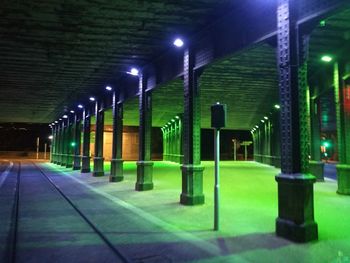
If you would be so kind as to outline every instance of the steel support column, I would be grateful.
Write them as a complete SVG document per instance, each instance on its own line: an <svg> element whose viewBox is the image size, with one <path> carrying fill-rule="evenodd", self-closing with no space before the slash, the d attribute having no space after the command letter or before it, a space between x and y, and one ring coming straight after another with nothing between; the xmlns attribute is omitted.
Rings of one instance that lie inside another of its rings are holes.
<svg viewBox="0 0 350 263"><path fill-rule="evenodd" d="M104 176L104 168L103 147L104 125L104 112L103 103L96 100L95 107L95 116L96 120L95 131L95 155L93 159L94 161L93 172L93 176L97 177L98 176Z"/></svg>
<svg viewBox="0 0 350 263"><path fill-rule="evenodd" d="M73 170L80 170L81 168L81 121L78 117L78 113L76 113L74 117L74 149L73 166Z"/></svg>
<svg viewBox="0 0 350 263"><path fill-rule="evenodd" d="M200 90L198 83L199 74L194 69L195 58L193 50L191 48L187 48L184 53L184 100L183 133L183 143L184 161L181 167L182 173L182 192L180 196L180 203L184 205L195 205L204 203L203 184L203 172L204 168L201 164L200 148L201 140Z"/></svg>
<svg viewBox="0 0 350 263"><path fill-rule="evenodd" d="M52 130L52 134L53 138L52 136L51 147L51 163L56 163L55 161L56 155L55 153L56 149L57 133L57 127L58 129L57 125L53 125Z"/></svg>
<svg viewBox="0 0 350 263"><path fill-rule="evenodd" d="M345 72L345 62L339 61L334 64L334 83L335 99L336 111L337 133L338 153L339 159L339 163L336 167L337 171L337 176L338 186L337 193L344 195L350 195L350 128L350 78L343 79L344 74L350 72Z"/></svg>
<svg viewBox="0 0 350 263"><path fill-rule="evenodd" d="M318 238L318 232L317 225L314 219L313 185L315 181L315 177L307 173L308 169L309 143L309 134L307 106L307 58L308 38L302 35L297 24L297 1L293 0L279 0L277 12L278 30L278 58L279 80L279 88L281 104L280 114L281 128L281 173L275 177L278 184L278 217L276 220L276 233L277 235L296 242L307 242Z"/></svg>
<svg viewBox="0 0 350 263"><path fill-rule="evenodd" d="M70 119L70 117L68 117L67 122L67 134L66 151L67 152L66 159L66 168L72 168L73 166L73 145L75 144L72 144L73 140L73 123Z"/></svg>
<svg viewBox="0 0 350 263"><path fill-rule="evenodd" d="M316 98L311 98L310 101L310 109L311 131L311 159L309 165L309 169L310 173L314 175L316 177L317 181L324 181L324 164L321 160L320 143L320 117L318 103Z"/></svg>
<svg viewBox="0 0 350 263"><path fill-rule="evenodd" d="M68 127L69 123L68 119L63 119L62 122L63 123L62 127L62 131L61 154L61 161L60 165L65 167L67 164L67 156L68 132Z"/></svg>
<svg viewBox="0 0 350 263"><path fill-rule="evenodd" d="M118 182L124 180L123 171L123 167L122 150L123 128L123 104L119 102L119 93L116 91L114 91L113 96L113 134L112 151L111 170L109 180L111 182Z"/></svg>
<svg viewBox="0 0 350 263"><path fill-rule="evenodd" d="M82 163L81 172L84 173L90 173L91 169L90 166L90 146L91 120L91 115L88 109L85 108L84 110L82 119L83 123L83 136L82 155Z"/></svg>
<svg viewBox="0 0 350 263"><path fill-rule="evenodd" d="M151 140L152 118L152 107L151 92L147 90L147 79L145 75L140 75L139 78L139 136L139 159L137 163L137 181L135 186L135 190L140 191L149 190L153 189L153 163L151 160Z"/></svg>
<svg viewBox="0 0 350 263"><path fill-rule="evenodd" d="M59 129L57 144L56 164L59 165L61 165L62 161L62 149L63 137L64 125L64 121L62 120L60 124L60 122L57 124Z"/></svg>

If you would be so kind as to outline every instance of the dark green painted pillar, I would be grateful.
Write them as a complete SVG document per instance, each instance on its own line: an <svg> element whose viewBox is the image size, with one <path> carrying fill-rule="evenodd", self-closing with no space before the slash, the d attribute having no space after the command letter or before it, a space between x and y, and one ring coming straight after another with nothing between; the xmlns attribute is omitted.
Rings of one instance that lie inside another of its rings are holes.
<svg viewBox="0 0 350 263"><path fill-rule="evenodd" d="M280 143L281 139L280 132L280 119L279 121L280 115L279 110L275 108L272 113L271 118L270 116L271 124L271 138L273 138L271 141L271 153L273 157L272 158L272 165L279 168L281 167L281 159L280 150L281 148Z"/></svg>
<svg viewBox="0 0 350 263"><path fill-rule="evenodd" d="M53 138L52 136L51 147L51 163L55 163L56 155L55 151L56 151L57 132L57 126L55 123L52 128L52 134Z"/></svg>
<svg viewBox="0 0 350 263"><path fill-rule="evenodd" d="M337 171L337 176L338 186L337 193L344 195L350 195L350 127L350 83L349 72L345 72L345 62L339 61L334 64L334 85L335 99L336 111L337 133L338 153L339 159L339 163L336 167ZM346 78L344 80L345 73L348 73Z"/></svg>
<svg viewBox="0 0 350 263"><path fill-rule="evenodd" d="M309 169L310 173L316 177L317 181L324 181L324 164L321 160L320 141L320 120L318 103L316 98L311 98L310 101L310 110L311 132L311 159L309 165Z"/></svg>
<svg viewBox="0 0 350 263"><path fill-rule="evenodd" d="M67 164L67 158L68 140L68 126L69 124L68 119L63 119L64 126L63 124L62 129L62 140L61 147L62 145L61 154L61 161L60 165L65 167Z"/></svg>
<svg viewBox="0 0 350 263"><path fill-rule="evenodd" d="M81 168L81 121L78 117L78 113L76 113L74 117L74 141L73 139L74 143L73 151L74 149L73 166L73 170L80 170Z"/></svg>
<svg viewBox="0 0 350 263"><path fill-rule="evenodd" d="M123 171L123 167L122 150L123 128L123 104L119 102L119 96L117 92L118 91L114 91L113 96L113 134L112 151L111 170L109 180L111 182L118 182L124 180Z"/></svg>
<svg viewBox="0 0 350 263"><path fill-rule="evenodd" d="M151 93L150 91L146 91L147 87L147 79L145 75L141 74L139 77L139 142L139 159L137 163L137 180L135 186L135 190L140 191L149 190L153 189L153 163L151 160L151 140L152 118L152 104Z"/></svg>
<svg viewBox="0 0 350 263"><path fill-rule="evenodd" d="M162 127L161 129L162 133L163 143L163 161L166 161L166 157L167 151L166 147L167 141L167 136L166 131L167 133L166 127Z"/></svg>
<svg viewBox="0 0 350 263"><path fill-rule="evenodd" d="M293 0L279 0L277 12L278 30L277 35L279 82L279 88L281 103L280 115L281 113L281 173L275 177L278 184L278 217L276 220L276 234L284 238L297 242L306 242L314 240L318 238L318 231L316 222L314 220L314 214L313 185L315 181L315 177L307 173L309 161L309 134L307 104L307 63L308 37L300 32L298 27L297 2Z"/></svg>
<svg viewBox="0 0 350 263"><path fill-rule="evenodd" d="M182 192L180 196L180 203L184 205L196 205L204 203L203 184L203 172L204 168L201 164L200 148L201 142L201 122L200 91L198 83L199 74L194 69L195 58L193 50L189 48L187 48L184 53L184 106L183 129L184 133L183 141L184 161L181 167L182 173Z"/></svg>
<svg viewBox="0 0 350 263"><path fill-rule="evenodd" d="M177 115L179 116L179 155L180 153L179 162L181 164L183 164L183 155L184 157L183 152L183 114L182 114Z"/></svg>
<svg viewBox="0 0 350 263"><path fill-rule="evenodd" d="M59 131L58 133L57 148L56 160L57 158L56 164L59 165L61 164L62 160L62 148L63 134L63 130L64 122L60 120L58 124L57 123Z"/></svg>
<svg viewBox="0 0 350 263"><path fill-rule="evenodd" d="M90 165L90 147L91 121L91 115L88 109L84 107L83 118L82 117L83 125L83 136L82 155L82 163L81 172L84 173L90 173L91 170Z"/></svg>
<svg viewBox="0 0 350 263"><path fill-rule="evenodd" d="M73 166L73 144L74 146L73 139L73 123L70 118L71 117L68 117L67 122L67 139L66 150L67 154L66 156L67 160L66 163L66 168L72 168Z"/></svg>
<svg viewBox="0 0 350 263"><path fill-rule="evenodd" d="M98 176L104 176L104 168L103 147L104 125L104 112L103 103L96 100L95 107L95 115L96 119L95 132L95 155L93 159L94 163L93 172L93 176L97 177Z"/></svg>

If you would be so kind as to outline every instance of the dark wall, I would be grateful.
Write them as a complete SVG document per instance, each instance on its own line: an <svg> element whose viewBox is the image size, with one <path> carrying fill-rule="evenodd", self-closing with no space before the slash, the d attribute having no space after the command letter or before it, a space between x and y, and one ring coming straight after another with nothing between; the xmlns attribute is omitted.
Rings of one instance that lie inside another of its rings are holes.
<svg viewBox="0 0 350 263"><path fill-rule="evenodd" d="M49 146L50 141L48 137L51 135L51 130L47 124L30 124L8 123L0 124L0 151L36 151L36 143L37 137L39 137L40 143L40 151L44 151L44 146L45 142Z"/></svg>
<svg viewBox="0 0 350 263"><path fill-rule="evenodd" d="M239 142L248 141L253 141L252 137L249 131L221 130L220 135L220 160L233 160L233 143L232 139L236 139ZM214 160L214 129L201 129L201 160ZM238 142L237 146L237 160L244 160L244 146L241 146ZM248 159L253 159L253 147L251 144L248 148Z"/></svg>

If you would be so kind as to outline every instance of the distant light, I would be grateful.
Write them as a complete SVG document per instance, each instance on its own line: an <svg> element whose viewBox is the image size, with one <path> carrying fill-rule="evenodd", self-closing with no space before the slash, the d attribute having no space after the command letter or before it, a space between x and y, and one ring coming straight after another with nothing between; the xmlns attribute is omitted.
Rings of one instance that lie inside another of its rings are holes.
<svg viewBox="0 0 350 263"><path fill-rule="evenodd" d="M325 20L321 20L320 23L319 23L321 27L325 27L326 25L326 21Z"/></svg>
<svg viewBox="0 0 350 263"><path fill-rule="evenodd" d="M80 104L79 103L78 108L82 109L84 107L82 106L84 105Z"/></svg>
<svg viewBox="0 0 350 263"><path fill-rule="evenodd" d="M266 121L262 120L260 121L263 123Z"/></svg>
<svg viewBox="0 0 350 263"><path fill-rule="evenodd" d="M91 101L95 101L95 98L94 97L90 97L89 100Z"/></svg>
<svg viewBox="0 0 350 263"><path fill-rule="evenodd" d="M62 118L59 118L59 120L62 120Z"/></svg>
<svg viewBox="0 0 350 263"><path fill-rule="evenodd" d="M108 86L107 86L104 88L108 91L111 91L112 89L112 87Z"/></svg>
<svg viewBox="0 0 350 263"><path fill-rule="evenodd" d="M183 40L179 38L176 38L173 43L176 47L180 47L179 48L183 46L184 44Z"/></svg>
<svg viewBox="0 0 350 263"><path fill-rule="evenodd" d="M276 104L275 103L274 108L279 109L280 109L280 105Z"/></svg>
<svg viewBox="0 0 350 263"><path fill-rule="evenodd" d="M268 117L266 116L263 117L265 118L263 119L268 120Z"/></svg>
<svg viewBox="0 0 350 263"><path fill-rule="evenodd" d="M128 72L127 73L134 76L138 76L139 74L139 70L136 68L130 68L132 69Z"/></svg>
<svg viewBox="0 0 350 263"><path fill-rule="evenodd" d="M258 129L259 127L256 125L255 127Z"/></svg>
<svg viewBox="0 0 350 263"><path fill-rule="evenodd" d="M67 115L63 115L62 118L66 118L65 119L69 117Z"/></svg>
<svg viewBox="0 0 350 263"><path fill-rule="evenodd" d="M70 110L70 113L75 113L74 110Z"/></svg>
<svg viewBox="0 0 350 263"><path fill-rule="evenodd" d="M328 63L329 62L330 62L334 59L332 57L328 55L325 55L321 57L321 60Z"/></svg>
<svg viewBox="0 0 350 263"><path fill-rule="evenodd" d="M178 119L181 117L177 116L174 118Z"/></svg>
<svg viewBox="0 0 350 263"><path fill-rule="evenodd" d="M48 139L52 140L53 139L53 135L50 135L49 137L48 135Z"/></svg>
<svg viewBox="0 0 350 263"><path fill-rule="evenodd" d="M71 142L71 146L73 147L77 145L76 144L75 142Z"/></svg>
<svg viewBox="0 0 350 263"><path fill-rule="evenodd" d="M171 119L172 122L175 122L175 119Z"/></svg>
<svg viewBox="0 0 350 263"><path fill-rule="evenodd" d="M58 123L58 121L55 121L55 123Z"/></svg>

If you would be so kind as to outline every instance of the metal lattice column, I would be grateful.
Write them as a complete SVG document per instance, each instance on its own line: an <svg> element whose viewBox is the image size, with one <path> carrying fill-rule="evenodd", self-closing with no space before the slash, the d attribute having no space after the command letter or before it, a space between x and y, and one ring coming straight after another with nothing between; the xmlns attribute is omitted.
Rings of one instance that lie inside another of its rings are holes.
<svg viewBox="0 0 350 263"><path fill-rule="evenodd" d="M81 168L81 126L81 119L78 118L78 114L76 113L74 117L74 149L73 166L73 170L80 170Z"/></svg>
<svg viewBox="0 0 350 263"><path fill-rule="evenodd" d="M81 172L84 173L90 173L91 169L90 166L90 143L91 123L91 116L89 111L85 107L83 114L82 121L83 119L83 136L82 155L82 163Z"/></svg>
<svg viewBox="0 0 350 263"><path fill-rule="evenodd" d="M60 165L62 166L66 166L67 164L67 155L68 145L67 147L68 141L68 130L69 122L67 118L66 120L66 124L64 119L63 118L62 134L61 151L61 161Z"/></svg>
<svg viewBox="0 0 350 263"><path fill-rule="evenodd" d="M95 107L95 115L96 119L95 132L95 145L94 151L95 155L93 159L94 162L93 171L92 175L96 177L99 176L104 176L104 161L103 152L104 120L104 112L103 103L100 101L96 100Z"/></svg>
<svg viewBox="0 0 350 263"><path fill-rule="evenodd" d="M276 220L276 234L287 239L298 242L307 242L318 238L318 232L317 225L314 219L313 185L315 181L315 177L306 173L308 168L309 130L307 126L308 121L307 106L307 96L306 65L308 42L298 29L297 18L297 2L293 0L279 0L277 12L278 30L277 36L278 40L278 58L279 80L279 87L281 106L280 112L281 116L280 120L281 124L281 173L275 177L278 184L278 217Z"/></svg>
<svg viewBox="0 0 350 263"><path fill-rule="evenodd" d="M151 160L151 142L152 120L152 101L151 92L147 91L147 78L143 73L139 77L139 137L139 159L137 163L137 180L135 186L135 190L140 191L150 190L153 189L153 163Z"/></svg>
<svg viewBox="0 0 350 263"><path fill-rule="evenodd" d="M72 144L73 140L73 123L68 116L67 123L68 121L67 128L67 132L66 153L67 151L66 160L66 168L70 168L73 167L73 145L75 144Z"/></svg>
<svg viewBox="0 0 350 263"><path fill-rule="evenodd" d="M350 195L350 132L349 134L350 126L350 82L349 77L346 79L342 79L345 74L345 64L343 61L339 61L334 64L334 86L335 98L336 112L337 134L338 151L339 159L339 163L336 167L337 171L337 176L338 186L337 193L344 195Z"/></svg>
<svg viewBox="0 0 350 263"><path fill-rule="evenodd" d="M316 177L317 181L324 181L324 164L321 160L320 141L320 115L319 111L318 102L316 98L310 98L310 109L311 131L311 159L309 163L309 169L310 173L314 175Z"/></svg>
<svg viewBox="0 0 350 263"><path fill-rule="evenodd" d="M123 166L122 151L123 129L123 104L119 102L119 96L117 92L118 91L114 91L113 96L113 134L112 151L111 170L109 180L111 182L117 182L122 181L124 177L123 174Z"/></svg>
<svg viewBox="0 0 350 263"><path fill-rule="evenodd" d="M184 51L184 105L183 128L183 143L184 161L181 167L182 173L182 192L180 198L180 203L186 205L195 205L204 203L203 184L203 172L204 168L201 164L200 154L201 150L200 146L201 140L201 124L200 91L198 81L198 73L194 69L195 56L191 49L189 48Z"/></svg>
<svg viewBox="0 0 350 263"><path fill-rule="evenodd" d="M57 133L57 125L54 125L52 128L52 137L53 135L51 145L52 145L51 148L51 163L57 163L55 162L56 156L56 149Z"/></svg>
<svg viewBox="0 0 350 263"><path fill-rule="evenodd" d="M58 123L59 130L57 144L57 152L56 157L57 159L56 164L61 165L62 159L62 147L63 135L64 123L63 121L60 123Z"/></svg>

